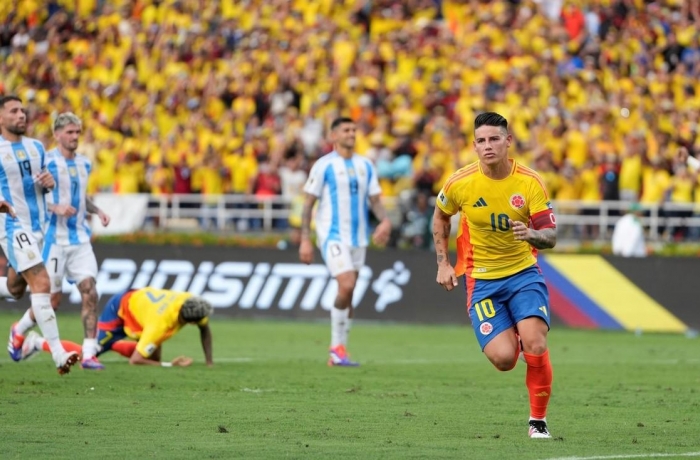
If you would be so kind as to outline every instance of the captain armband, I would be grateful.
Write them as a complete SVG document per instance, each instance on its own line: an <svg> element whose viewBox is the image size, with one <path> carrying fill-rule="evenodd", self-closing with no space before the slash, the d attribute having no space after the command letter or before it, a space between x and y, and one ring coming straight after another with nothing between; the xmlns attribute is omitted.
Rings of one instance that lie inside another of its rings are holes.
<svg viewBox="0 0 700 460"><path fill-rule="evenodd" d="M539 230L547 228L556 228L556 220L553 212L550 208L545 210L537 213L532 216L531 217L532 224L534 229Z"/></svg>

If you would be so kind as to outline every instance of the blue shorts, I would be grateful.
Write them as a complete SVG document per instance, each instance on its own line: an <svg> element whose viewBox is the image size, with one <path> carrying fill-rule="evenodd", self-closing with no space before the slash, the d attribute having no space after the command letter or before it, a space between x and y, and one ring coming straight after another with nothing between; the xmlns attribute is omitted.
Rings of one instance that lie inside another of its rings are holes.
<svg viewBox="0 0 700 460"><path fill-rule="evenodd" d="M128 291L124 291L113 296L109 299L98 321L98 333L97 340L100 350L98 355L110 350L115 342L127 338L127 335L124 329L124 321L118 314L122 298Z"/></svg>
<svg viewBox="0 0 700 460"><path fill-rule="evenodd" d="M482 351L489 342L500 333L516 326L519 321L529 317L540 317L550 327L549 296L543 275L537 266L532 266L522 271L508 277L491 280L486 280L463 277L467 298L468 311L474 331Z"/></svg>

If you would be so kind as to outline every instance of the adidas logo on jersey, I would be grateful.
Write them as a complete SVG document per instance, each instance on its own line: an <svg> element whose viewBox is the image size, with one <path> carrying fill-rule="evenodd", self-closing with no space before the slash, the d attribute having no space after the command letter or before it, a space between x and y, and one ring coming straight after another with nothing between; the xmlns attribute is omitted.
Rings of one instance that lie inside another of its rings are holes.
<svg viewBox="0 0 700 460"><path fill-rule="evenodd" d="M488 206L486 202L483 197L480 197L477 201L473 206L474 207L484 207Z"/></svg>

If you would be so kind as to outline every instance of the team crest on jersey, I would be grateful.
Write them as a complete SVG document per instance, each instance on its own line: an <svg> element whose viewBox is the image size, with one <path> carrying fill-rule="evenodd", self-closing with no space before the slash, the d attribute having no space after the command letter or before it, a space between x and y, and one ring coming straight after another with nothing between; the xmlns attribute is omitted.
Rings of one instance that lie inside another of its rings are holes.
<svg viewBox="0 0 700 460"><path fill-rule="evenodd" d="M31 260L35 259L36 257L36 256L33 251L28 251L27 254L28 259Z"/></svg>
<svg viewBox="0 0 700 460"><path fill-rule="evenodd" d="M29 152L30 157L34 158L38 157L38 153L35 148L31 148L30 147Z"/></svg>
<svg viewBox="0 0 700 460"><path fill-rule="evenodd" d="M515 209L520 209L524 207L525 205L525 201L524 197L520 194L515 194L511 196L509 201L511 206Z"/></svg>
<svg viewBox="0 0 700 460"><path fill-rule="evenodd" d="M485 322L480 325L480 331L482 335L488 335L493 331L493 327L490 322Z"/></svg>

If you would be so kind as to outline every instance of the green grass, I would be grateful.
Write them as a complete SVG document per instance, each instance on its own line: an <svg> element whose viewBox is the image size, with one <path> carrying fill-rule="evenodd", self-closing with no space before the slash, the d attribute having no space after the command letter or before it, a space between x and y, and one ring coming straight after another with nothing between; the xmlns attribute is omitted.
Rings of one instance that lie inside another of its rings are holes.
<svg viewBox="0 0 700 460"><path fill-rule="evenodd" d="M443 459L543 459L569 456L679 454L700 451L700 358L697 341L680 336L554 330L549 337L556 381L548 417L554 440L531 440L527 438L528 401L524 383L525 366L521 362L513 372L499 373L482 357L470 328L389 325L356 323L351 335L351 352L363 365L355 369L328 368L325 364L329 326L315 323L234 321L218 318L213 323L216 367L204 367L196 329L186 329L164 346L165 359L182 353L197 358L194 366L184 369L132 367L116 354L105 354L106 372L89 372L78 369L63 378L57 375L47 354L19 364L10 362L6 354L0 359L0 440L2 458L196 458ZM59 314L62 336L75 340L82 336L78 317ZM0 314L0 331L6 331L17 314Z"/></svg>

